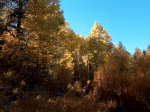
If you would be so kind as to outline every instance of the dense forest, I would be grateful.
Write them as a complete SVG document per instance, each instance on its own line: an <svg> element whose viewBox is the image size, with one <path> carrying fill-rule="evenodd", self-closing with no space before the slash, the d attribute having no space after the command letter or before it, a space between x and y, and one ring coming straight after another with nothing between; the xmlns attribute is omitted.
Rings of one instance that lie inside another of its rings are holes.
<svg viewBox="0 0 150 112"><path fill-rule="evenodd" d="M60 0L0 0L0 112L150 112L150 46L148 46L146 50L142 51L138 48L136 48L134 54L130 54L124 47L121 42L117 45L113 43L111 37L105 29L96 21L91 29L91 33L86 37L78 35L70 28L63 15L63 12L60 8Z"/></svg>

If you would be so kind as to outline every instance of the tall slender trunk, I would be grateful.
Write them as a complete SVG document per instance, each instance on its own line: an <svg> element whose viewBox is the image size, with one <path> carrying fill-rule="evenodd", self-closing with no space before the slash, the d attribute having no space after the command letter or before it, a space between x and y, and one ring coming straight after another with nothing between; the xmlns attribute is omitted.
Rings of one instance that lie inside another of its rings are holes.
<svg viewBox="0 0 150 112"><path fill-rule="evenodd" d="M18 13L17 23L17 27L16 31L17 31L16 37L20 39L21 39L22 34L21 21L23 17L23 1L21 0L19 0L19 4Z"/></svg>

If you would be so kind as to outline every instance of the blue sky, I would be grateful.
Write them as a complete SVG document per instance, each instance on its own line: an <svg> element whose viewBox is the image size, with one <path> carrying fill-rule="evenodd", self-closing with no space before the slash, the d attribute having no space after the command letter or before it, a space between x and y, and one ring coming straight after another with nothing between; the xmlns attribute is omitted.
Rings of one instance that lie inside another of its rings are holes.
<svg viewBox="0 0 150 112"><path fill-rule="evenodd" d="M120 40L122 42L126 49L128 51L133 54L136 47L140 48L142 50L146 49L147 47L150 43L150 0L62 0L61 3L61 8L64 12L64 16L67 22L69 22L70 26L74 31L74 32L84 36L89 35L89 34L94 23L96 21L105 28L107 32L111 35L113 43L114 41L117 45Z"/></svg>

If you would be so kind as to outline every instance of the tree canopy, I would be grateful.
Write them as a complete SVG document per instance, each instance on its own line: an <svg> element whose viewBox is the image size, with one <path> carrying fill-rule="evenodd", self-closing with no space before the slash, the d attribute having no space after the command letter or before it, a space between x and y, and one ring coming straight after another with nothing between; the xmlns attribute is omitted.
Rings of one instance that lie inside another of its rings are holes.
<svg viewBox="0 0 150 112"><path fill-rule="evenodd" d="M0 3L0 78L0 111L4 112L7 111L13 112L17 111L28 112L45 112L49 111L60 112L132 112L146 112L150 111L150 63L150 46L143 52L138 48L135 49L135 53L132 55L127 51L120 41L118 45L112 43L112 39L108 32L96 21L91 29L91 33L86 37L77 34L70 28L63 15L63 10L60 9L60 0L1 0Z"/></svg>

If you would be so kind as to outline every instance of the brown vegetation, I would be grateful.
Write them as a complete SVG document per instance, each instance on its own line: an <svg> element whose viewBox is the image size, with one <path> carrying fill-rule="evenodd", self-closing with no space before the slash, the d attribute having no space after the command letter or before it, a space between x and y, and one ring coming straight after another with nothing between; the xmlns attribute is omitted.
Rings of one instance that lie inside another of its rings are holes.
<svg viewBox="0 0 150 112"><path fill-rule="evenodd" d="M150 106L150 46L143 53L137 48L135 51L134 55L129 54L124 48L121 43L117 46L112 43L110 36L102 26L99 26L98 22L95 23L91 31L90 35L85 38L76 34L69 28L68 23L65 22L60 7L58 0L13 0L8 0L6 3L7 9L9 21L1 26L0 45L0 111L3 112L7 111L12 112L91 112L150 112ZM14 4L20 8L24 8L26 9L19 10L11 6L10 4ZM16 29L13 24L18 25ZM21 18L17 19L20 14ZM23 13L19 12L23 10Z"/></svg>

